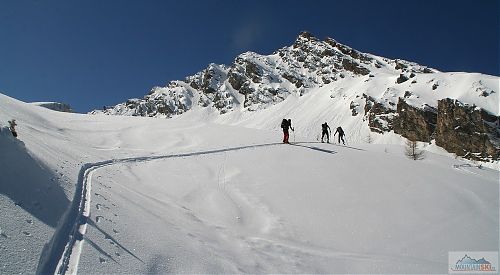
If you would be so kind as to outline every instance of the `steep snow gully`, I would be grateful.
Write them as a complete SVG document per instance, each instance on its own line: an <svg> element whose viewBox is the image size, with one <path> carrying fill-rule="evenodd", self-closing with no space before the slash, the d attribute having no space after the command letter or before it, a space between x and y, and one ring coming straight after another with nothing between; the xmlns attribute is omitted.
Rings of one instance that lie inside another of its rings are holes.
<svg viewBox="0 0 500 275"><path fill-rule="evenodd" d="M59 227L55 233L51 241L46 246L39 261L37 274L64 274L68 271L74 274L77 270L80 254L82 247L83 236L86 231L87 223L90 213L91 187L92 185L92 175L96 170L113 165L117 165L132 162L144 162L163 159L188 157L220 153L240 150L282 145L282 143L268 143L210 150L187 153L155 156L137 157L118 159L114 159L93 163L88 163L82 166L78 178L77 189L72 204L65 216L64 221ZM322 149L312 146L302 145L301 141L293 144L294 145L308 149L331 154L337 153L335 151ZM356 148L351 148L354 149L361 150Z"/></svg>

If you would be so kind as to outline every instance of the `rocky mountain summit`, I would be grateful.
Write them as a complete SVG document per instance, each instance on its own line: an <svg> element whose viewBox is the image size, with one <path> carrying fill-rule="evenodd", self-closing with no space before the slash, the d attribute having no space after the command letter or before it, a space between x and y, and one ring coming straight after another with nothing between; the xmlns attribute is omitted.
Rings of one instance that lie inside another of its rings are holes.
<svg viewBox="0 0 500 275"><path fill-rule="evenodd" d="M279 108L279 104L289 98L299 98L296 108L323 108L320 119L325 121L334 116L336 124L357 126L360 137L366 133L382 134L392 132L409 139L425 142L434 142L448 151L467 158L481 160L498 160L500 156L500 138L498 100L498 77L471 73L444 73L434 69L401 59L389 59L358 51L331 38L320 40L307 32L302 32L291 46L282 48L270 55L262 55L249 51L238 56L230 66L211 64L204 70L183 80L172 81L165 87L154 87L143 99L130 99L120 104L91 112L115 115L124 115L158 117L172 117L198 108L208 108L222 115L234 113L257 113L270 107ZM318 105L299 100L308 96L321 96L324 104ZM334 115L348 112L351 118ZM317 123L306 119L302 123Z"/></svg>

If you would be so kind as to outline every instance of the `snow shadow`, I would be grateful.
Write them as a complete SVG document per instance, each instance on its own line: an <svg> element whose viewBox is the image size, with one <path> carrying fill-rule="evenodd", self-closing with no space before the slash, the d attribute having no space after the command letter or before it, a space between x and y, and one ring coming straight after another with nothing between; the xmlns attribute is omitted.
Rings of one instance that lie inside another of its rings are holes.
<svg viewBox="0 0 500 275"><path fill-rule="evenodd" d="M86 237L83 237L86 243L87 242L88 242L90 246L91 246L98 251L107 258L110 259L114 262L118 264L119 264L112 256L101 248L95 243L93 241Z"/></svg>
<svg viewBox="0 0 500 275"><path fill-rule="evenodd" d="M6 196L12 200L16 206L20 207L42 222L56 229L58 222L68 207L70 203L63 190L56 180L56 176L46 167L30 155L22 141L13 137L9 131L3 128L0 133L0 194Z"/></svg>
<svg viewBox="0 0 500 275"><path fill-rule="evenodd" d="M358 148L347 145L343 145L334 143L315 142L300 142L303 143L318 143L327 144L331 146L342 147L356 150L361 151L367 151L364 149Z"/></svg>
<svg viewBox="0 0 500 275"><path fill-rule="evenodd" d="M331 150L329 150L317 147L312 146L308 146L299 144L295 143L297 144L290 144L294 146L306 148L322 152L331 154L335 154L338 152Z"/></svg>
<svg viewBox="0 0 500 275"><path fill-rule="evenodd" d="M144 264L145 262L137 256L131 251L125 247L112 236L105 231L96 224L92 219L88 218L86 220L88 225L92 226L104 235L105 239L107 239L113 242L114 243L123 250L139 261ZM111 256L110 254L106 252L94 243L92 242L87 238L84 239L89 242L94 248L107 257L116 262Z"/></svg>

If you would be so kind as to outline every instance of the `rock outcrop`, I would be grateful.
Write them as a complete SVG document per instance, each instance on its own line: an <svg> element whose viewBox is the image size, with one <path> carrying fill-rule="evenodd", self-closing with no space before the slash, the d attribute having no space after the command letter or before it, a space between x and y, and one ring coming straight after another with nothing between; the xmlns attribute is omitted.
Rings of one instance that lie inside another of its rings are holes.
<svg viewBox="0 0 500 275"><path fill-rule="evenodd" d="M400 97L397 106L397 116L394 122L394 132L401 135L406 138L418 141L430 142L433 138L436 126L437 116L437 109L427 105L423 108L419 108L409 105Z"/></svg>
<svg viewBox="0 0 500 275"><path fill-rule="evenodd" d="M394 129L393 126L394 118L396 114L394 110L380 102L369 96L363 93L363 96L366 100L364 109L365 115L368 119L368 125L372 132L381 133L392 131Z"/></svg>
<svg viewBox="0 0 500 275"><path fill-rule="evenodd" d="M499 160L500 156L500 138L499 117L490 114L480 108L462 103L457 100L448 99L439 100L438 105L438 109L436 133L436 144L457 155L463 157L476 160Z"/></svg>

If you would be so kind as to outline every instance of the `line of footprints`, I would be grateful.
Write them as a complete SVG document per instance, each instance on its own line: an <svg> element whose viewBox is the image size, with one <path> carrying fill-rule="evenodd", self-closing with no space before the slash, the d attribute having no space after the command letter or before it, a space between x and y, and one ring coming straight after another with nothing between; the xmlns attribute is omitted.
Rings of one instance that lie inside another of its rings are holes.
<svg viewBox="0 0 500 275"><path fill-rule="evenodd" d="M102 210L111 210L111 208L105 204L110 202L102 193L94 192L95 201L99 201L94 205L99 214L100 214ZM95 220L96 224L107 222L116 225L116 222L109 218L100 215L96 215ZM111 236L103 232L105 240L106 240L117 249L120 250L120 245L117 244ZM104 190L105 189L110 189L112 188L101 181L102 177L98 175L97 182L99 185L98 189ZM111 255L105 254L108 259L107 259L103 257L99 257L99 263L106 263L109 258L114 261ZM114 253L116 257L121 257L120 251L115 251ZM113 234L119 234L119 231L114 228L112 230ZM116 204L113 203L109 204L113 207L116 207ZM113 213L114 217L118 217L117 213Z"/></svg>

